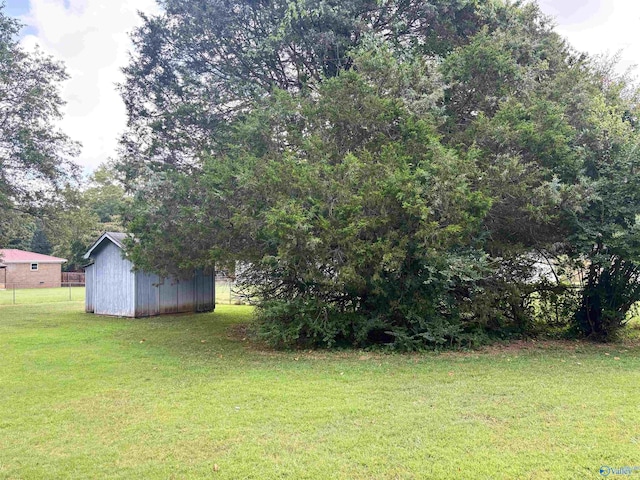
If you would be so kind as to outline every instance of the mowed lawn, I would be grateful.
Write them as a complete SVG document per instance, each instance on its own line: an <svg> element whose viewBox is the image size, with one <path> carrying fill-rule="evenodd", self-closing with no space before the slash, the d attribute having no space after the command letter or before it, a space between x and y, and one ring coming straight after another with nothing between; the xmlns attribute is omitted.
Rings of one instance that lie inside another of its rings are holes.
<svg viewBox="0 0 640 480"><path fill-rule="evenodd" d="M83 301L85 297L85 287L63 287L60 288L11 289L0 290L0 306L5 305L21 305L45 303L77 301ZM228 282L217 282L215 291L216 299L216 303L225 304L233 304L239 302L238 298Z"/></svg>
<svg viewBox="0 0 640 480"><path fill-rule="evenodd" d="M629 345L597 347L576 343L532 343L482 352L408 355L391 355L362 352L274 352L259 348L244 337L242 325L251 320L251 308L240 306L219 306L215 313L131 320L99 317L83 313L83 302L0 307L0 478L15 479L117 478L324 479L498 479L601 478L600 467L640 467L640 349Z"/></svg>
<svg viewBox="0 0 640 480"><path fill-rule="evenodd" d="M60 288L11 289L0 290L0 306L7 305L17 305L77 301L83 301L85 297L85 287L63 287Z"/></svg>

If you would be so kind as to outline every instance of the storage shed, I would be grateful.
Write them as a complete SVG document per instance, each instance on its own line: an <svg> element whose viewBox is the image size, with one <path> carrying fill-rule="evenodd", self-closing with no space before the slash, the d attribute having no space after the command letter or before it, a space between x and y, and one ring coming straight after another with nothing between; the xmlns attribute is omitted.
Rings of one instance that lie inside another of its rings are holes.
<svg viewBox="0 0 640 480"><path fill-rule="evenodd" d="M132 317L145 317L165 314L214 311L215 305L215 280L213 272L208 273L200 271L196 272L188 279L162 278L155 274L134 270L134 265L126 257L124 244L127 234L114 232L105 232L92 246L84 256L92 262L85 267L86 279L86 311L101 315Z"/></svg>

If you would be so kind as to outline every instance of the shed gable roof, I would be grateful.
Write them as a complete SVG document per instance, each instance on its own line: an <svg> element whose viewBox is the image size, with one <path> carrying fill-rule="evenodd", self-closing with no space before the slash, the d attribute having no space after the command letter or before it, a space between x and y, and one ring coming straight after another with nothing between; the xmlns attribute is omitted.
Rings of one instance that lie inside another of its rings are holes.
<svg viewBox="0 0 640 480"><path fill-rule="evenodd" d="M124 242L128 235L129 234L118 232L104 232L101 236L90 248L87 252L82 258L89 259L95 250L95 249L105 241L110 241L114 244L120 249L124 250Z"/></svg>
<svg viewBox="0 0 640 480"><path fill-rule="evenodd" d="M0 264L4 265L11 264L36 263L48 264L60 264L65 263L67 259L41 254L33 252L16 249L0 249Z"/></svg>

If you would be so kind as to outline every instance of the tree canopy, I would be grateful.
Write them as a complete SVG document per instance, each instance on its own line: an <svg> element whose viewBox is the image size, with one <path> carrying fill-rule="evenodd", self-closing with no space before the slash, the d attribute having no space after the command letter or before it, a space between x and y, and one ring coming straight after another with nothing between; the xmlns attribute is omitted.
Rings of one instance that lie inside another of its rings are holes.
<svg viewBox="0 0 640 480"><path fill-rule="evenodd" d="M5 243L18 233L15 227L21 222L15 215L37 212L53 200L56 196L75 176L75 166L72 161L78 150L78 145L69 139L55 124L61 116L62 101L59 91L60 83L67 78L63 67L51 58L37 52L26 52L17 39L21 26L18 21L5 15L3 11L4 6L0 4L0 208L4 212L0 217L0 242Z"/></svg>
<svg viewBox="0 0 640 480"><path fill-rule="evenodd" d="M83 256L100 234L106 231L123 231L122 216L130 202L111 164L107 163L101 165L89 176L84 180L82 189L70 188L64 190L60 195L60 199L55 208L48 211L43 216L44 230L51 242L53 253L68 260L64 268L70 271L76 271L82 268L86 261Z"/></svg>
<svg viewBox="0 0 640 480"><path fill-rule="evenodd" d="M129 247L136 265L161 273L179 275L191 269L241 261L246 292L258 303L258 331L274 345L368 345L384 343L400 349L479 342L488 337L531 334L543 325L597 338L614 336L632 304L640 299L637 232L640 210L637 159L637 98L629 83L604 63L578 53L554 32L552 22L534 5L475 0L389 1L163 1L164 13L147 19L134 36L136 47L122 88L130 119L119 166L136 198L126 222L139 241Z"/></svg>

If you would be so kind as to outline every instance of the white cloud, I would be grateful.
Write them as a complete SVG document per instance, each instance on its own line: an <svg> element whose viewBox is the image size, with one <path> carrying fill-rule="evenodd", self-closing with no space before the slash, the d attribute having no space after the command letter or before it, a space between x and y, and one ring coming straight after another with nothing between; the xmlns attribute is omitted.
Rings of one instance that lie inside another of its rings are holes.
<svg viewBox="0 0 640 480"><path fill-rule="evenodd" d="M620 73L640 63L640 38L638 34L640 27L640 3L635 0L540 0L539 4L544 12L555 17L558 24L557 31L569 40L576 49L595 55L603 54L611 56L621 52L619 68Z"/></svg>
<svg viewBox="0 0 640 480"><path fill-rule="evenodd" d="M141 22L137 12L154 13L158 11L154 0L30 0L30 13L23 19L37 33L24 37L22 41L27 49L39 45L41 49L64 62L71 78L63 85L63 97L67 102L61 127L66 133L83 144L82 155L76 160L88 171L115 154L118 138L124 129L126 121L125 107L114 85L124 79L120 69L127 64L131 44L128 33Z"/></svg>

